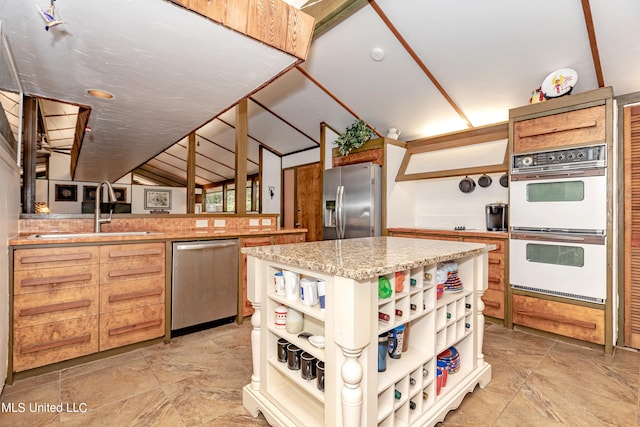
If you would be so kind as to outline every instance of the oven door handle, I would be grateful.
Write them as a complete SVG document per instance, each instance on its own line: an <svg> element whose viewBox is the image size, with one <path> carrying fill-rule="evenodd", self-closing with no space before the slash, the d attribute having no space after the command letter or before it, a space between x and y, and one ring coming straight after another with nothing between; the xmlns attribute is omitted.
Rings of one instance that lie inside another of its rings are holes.
<svg viewBox="0 0 640 427"><path fill-rule="evenodd" d="M605 245L605 236L572 236L555 234L551 235L524 233L512 233L511 236L512 239L522 240L537 241L565 242L589 244Z"/></svg>
<svg viewBox="0 0 640 427"><path fill-rule="evenodd" d="M549 172L527 173L520 174L512 172L511 179L513 181L542 180L545 179L564 179L579 176L579 177L592 176L604 176L606 172L605 168L597 168L593 169L580 169L563 172L555 172L557 173Z"/></svg>

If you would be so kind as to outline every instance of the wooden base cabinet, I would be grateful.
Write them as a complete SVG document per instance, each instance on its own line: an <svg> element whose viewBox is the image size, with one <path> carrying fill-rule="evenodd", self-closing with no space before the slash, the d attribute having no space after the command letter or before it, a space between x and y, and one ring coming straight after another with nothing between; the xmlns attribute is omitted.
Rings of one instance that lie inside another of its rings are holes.
<svg viewBox="0 0 640 427"><path fill-rule="evenodd" d="M594 343L599 344L605 344L605 308L599 309L515 294L513 294L513 323L556 334Z"/></svg>
<svg viewBox="0 0 640 427"><path fill-rule="evenodd" d="M436 263L404 270L398 266L406 279L404 289L396 291L395 273L385 274L394 290L390 298L378 299L378 276L363 280L355 280L248 256L250 297L256 310L252 318L253 329L251 334L253 369L252 381L243 390L243 405L255 417L260 411L270 424L289 426L431 426L444 419L449 410L457 408L465 396L473 391L476 385L486 386L491 378L491 366L485 362L482 352L484 320L480 298L486 285L484 279L486 258L485 254L459 259L459 274L465 289L456 293L447 293L440 299L436 299ZM273 274L283 270L299 273L301 277L325 280L326 285L326 311L277 295L273 288ZM286 340L324 363L324 391L318 388L317 379L303 379L300 370L289 369L288 364L278 360L278 339ZM397 359L387 358L386 372L378 372L378 336L402 325L409 326L408 349ZM303 314L305 331L325 337L325 348L316 348L307 341L276 326L274 312L281 305ZM461 366L458 372L449 374L447 385L438 392L436 376L436 361L438 354L453 346L460 354ZM383 313L388 320L379 320L379 313Z"/></svg>
<svg viewBox="0 0 640 427"><path fill-rule="evenodd" d="M165 332L165 258L164 243L140 243L134 244L94 246L66 246L42 248L21 248L14 251L13 277L12 372L19 372L125 345L163 336Z"/></svg>

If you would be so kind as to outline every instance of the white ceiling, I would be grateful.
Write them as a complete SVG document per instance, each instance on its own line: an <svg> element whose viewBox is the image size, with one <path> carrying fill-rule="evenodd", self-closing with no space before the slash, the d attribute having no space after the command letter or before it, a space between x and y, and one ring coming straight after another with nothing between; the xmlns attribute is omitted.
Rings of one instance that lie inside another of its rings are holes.
<svg viewBox="0 0 640 427"><path fill-rule="evenodd" d="M521 2L509 0L459 1L409 0L381 0L370 3L313 41L307 61L298 69L294 68L249 97L249 174L258 170L260 144L279 156L319 146L321 121L340 131L360 117L384 135L390 126L403 130L399 139L406 141L467 128L465 117L474 127L508 120L508 109L527 104L532 90L540 86L546 76L559 68L575 68L579 77L574 93L599 88L581 0ZM26 94L91 105L90 134L84 139L89 151L81 153L77 180L115 179L150 160L143 168L158 168L184 181L186 149L177 145L158 155L176 142L185 147L184 135L197 128L197 184L234 178L234 108L207 123L241 97L233 82L248 78L257 88L275 69L264 70L265 55L270 61L275 53L262 44L233 34L164 0L115 1L111 2L56 0L56 10L67 23L46 32L32 1L1 2L0 21L12 48ZM590 5L605 86L612 86L616 95L640 91L640 2L636 0L590 0ZM451 104L407 51L375 10L376 5L451 99ZM90 99L84 91L92 86L112 91L125 105L114 109L114 102ZM371 50L380 47L385 55L381 62L372 61ZM285 54L276 66L283 67L293 59ZM243 87L245 95L252 87Z"/></svg>

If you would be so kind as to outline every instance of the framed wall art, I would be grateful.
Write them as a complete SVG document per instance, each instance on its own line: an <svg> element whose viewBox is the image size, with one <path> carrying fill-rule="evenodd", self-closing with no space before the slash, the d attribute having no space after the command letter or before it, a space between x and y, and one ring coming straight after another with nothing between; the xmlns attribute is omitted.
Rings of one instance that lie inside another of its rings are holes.
<svg viewBox="0 0 640 427"><path fill-rule="evenodd" d="M97 187L95 186L85 186L87 185L83 186L83 201L86 202L95 202L96 196L96 191Z"/></svg>
<svg viewBox="0 0 640 427"><path fill-rule="evenodd" d="M77 185L71 185L55 184L55 201L77 201Z"/></svg>
<svg viewBox="0 0 640 427"><path fill-rule="evenodd" d="M167 210L171 209L171 190L166 190L144 189L144 210Z"/></svg>

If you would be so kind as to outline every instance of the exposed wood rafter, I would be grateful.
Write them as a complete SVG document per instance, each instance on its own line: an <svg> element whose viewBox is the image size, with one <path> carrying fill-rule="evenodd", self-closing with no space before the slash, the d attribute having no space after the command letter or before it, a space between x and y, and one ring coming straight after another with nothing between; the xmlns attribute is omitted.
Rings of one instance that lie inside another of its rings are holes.
<svg viewBox="0 0 640 427"><path fill-rule="evenodd" d="M449 95L436 78L426 66L408 43L374 0L369 0L369 3L381 19L402 45L416 63L426 75L432 83L460 117L467 125L470 129L474 127L470 121L461 109Z"/></svg>
<svg viewBox="0 0 640 427"><path fill-rule="evenodd" d="M379 137L383 136L380 132L368 123L358 115L342 101L335 95L324 86L316 79L300 66L296 66L295 68L314 84L324 92L342 107L357 119L365 122L367 126L375 132Z"/></svg>
<svg viewBox="0 0 640 427"><path fill-rule="evenodd" d="M598 87L603 88L605 85L599 53L593 20L589 0L581 0L585 23L590 45L593 62L598 83Z"/></svg>

